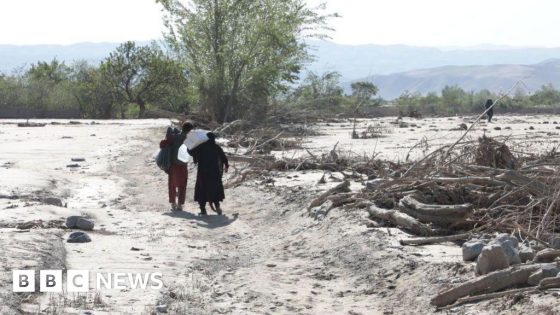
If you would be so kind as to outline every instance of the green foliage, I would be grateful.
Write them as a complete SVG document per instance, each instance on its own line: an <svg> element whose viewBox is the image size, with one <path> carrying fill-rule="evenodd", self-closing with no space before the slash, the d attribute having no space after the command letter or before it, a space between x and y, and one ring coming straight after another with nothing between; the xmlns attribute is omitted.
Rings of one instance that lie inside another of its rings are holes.
<svg viewBox="0 0 560 315"><path fill-rule="evenodd" d="M478 112L484 111L484 105L488 99L496 100L502 96L487 90L482 90L478 92L467 92L457 86L446 86L442 91L440 96L433 92L423 96L419 93L412 93L405 91L400 97L395 100L396 104L404 107L408 110L419 110L427 114L443 114L443 115ZM549 85L545 85L530 95L521 90L517 90L511 95L507 95L500 100L496 106L497 109L514 111L526 108L537 107L556 107L560 106L560 91Z"/></svg>
<svg viewBox="0 0 560 315"><path fill-rule="evenodd" d="M373 84L373 83L365 81L361 81L357 82L351 83L352 95L357 101L358 105L365 105L369 104L373 101L373 97L378 93L378 87Z"/></svg>
<svg viewBox="0 0 560 315"><path fill-rule="evenodd" d="M299 87L298 87L288 96L287 103L291 104L298 107L329 111L334 111L340 109L344 100L343 90L340 86L339 83L341 76L338 72L327 72L321 75L319 75L313 72L310 72Z"/></svg>
<svg viewBox="0 0 560 315"><path fill-rule="evenodd" d="M211 114L220 122L265 112L269 97L281 91L287 90L287 85L295 81L303 63L309 59L305 45L302 40L305 37L322 37L319 33L326 29L325 22L328 16L323 16L308 8L303 0L190 0L185 6L179 0L155 0L163 5L166 13L165 23L169 30L167 40L185 63L197 88L202 108Z"/></svg>
<svg viewBox="0 0 560 315"><path fill-rule="evenodd" d="M115 100L119 102L121 115L124 119L127 105L133 104L138 106L138 118L144 117L147 103L164 104L173 108L180 106L186 107L186 100L168 97L169 94L176 94L187 90L187 80L186 73L180 63L165 55L161 49L154 44L150 46L138 46L133 42L126 42L121 45L102 62L100 66L101 75L108 84Z"/></svg>

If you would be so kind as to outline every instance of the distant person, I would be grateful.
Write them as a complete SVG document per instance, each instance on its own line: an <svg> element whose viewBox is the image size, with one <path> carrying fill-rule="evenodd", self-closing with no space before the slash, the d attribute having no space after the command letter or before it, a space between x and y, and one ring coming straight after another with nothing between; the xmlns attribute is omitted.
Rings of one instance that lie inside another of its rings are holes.
<svg viewBox="0 0 560 315"><path fill-rule="evenodd" d="M218 215L222 215L222 210L219 203L224 200L225 196L222 180L223 172L228 172L229 166L228 160L223 150L215 141L215 135L212 133L207 133L209 140L188 151L193 158L194 163L197 164L197 175L195 189L194 200L199 203L200 211L200 215L207 216L206 203L210 203L210 206Z"/></svg>
<svg viewBox="0 0 560 315"><path fill-rule="evenodd" d="M168 146L172 146L171 155L171 164L168 172L168 187L169 201L172 211L183 211L183 207L185 203L188 174L187 164L180 161L177 159L179 148L183 143L189 131L190 131L194 128L192 124L187 122L182 125L182 129L180 133L168 134L165 139L160 142L160 149Z"/></svg>
<svg viewBox="0 0 560 315"><path fill-rule="evenodd" d="M485 107L488 111L486 113L488 118L488 122L490 123L492 119L493 115L493 101L492 99L488 99L486 102Z"/></svg>

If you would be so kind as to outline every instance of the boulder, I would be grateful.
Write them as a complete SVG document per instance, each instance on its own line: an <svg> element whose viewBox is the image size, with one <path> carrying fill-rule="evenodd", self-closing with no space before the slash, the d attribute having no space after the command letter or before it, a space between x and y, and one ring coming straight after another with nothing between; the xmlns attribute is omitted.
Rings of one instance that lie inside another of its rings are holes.
<svg viewBox="0 0 560 315"><path fill-rule="evenodd" d="M520 247L519 251L519 255L522 263L528 262L533 260L535 256L535 252L534 251L531 247L525 246L524 245Z"/></svg>
<svg viewBox="0 0 560 315"><path fill-rule="evenodd" d="M53 197L46 197L41 200L43 204L51 205L59 207L63 207L63 203L61 199Z"/></svg>
<svg viewBox="0 0 560 315"><path fill-rule="evenodd" d="M548 263L550 264L545 264L537 271L530 276L528 280L528 284L534 286L538 285L542 279L556 277L560 271L560 269L558 265L554 263Z"/></svg>
<svg viewBox="0 0 560 315"><path fill-rule="evenodd" d="M482 251L477 259L476 272L479 275L483 275L496 270L500 270L509 267L508 257L504 248L501 244L497 243L492 243L483 247Z"/></svg>
<svg viewBox="0 0 560 315"><path fill-rule="evenodd" d="M86 218L79 216L71 216L66 219L66 226L71 229L79 229L89 231L93 230L94 226L94 222Z"/></svg>
<svg viewBox="0 0 560 315"><path fill-rule="evenodd" d="M79 229L89 231L93 230L94 226L94 225L93 221L84 218L80 218L77 220L76 227Z"/></svg>
<svg viewBox="0 0 560 315"><path fill-rule="evenodd" d="M550 244L553 249L560 249L560 237L556 236L551 239Z"/></svg>
<svg viewBox="0 0 560 315"><path fill-rule="evenodd" d="M466 261L472 261L476 260L476 259L482 251L484 244L481 240L474 239L466 242L462 245L462 250L463 260Z"/></svg>
<svg viewBox="0 0 560 315"><path fill-rule="evenodd" d="M156 308L156 312L159 313L167 313L168 309L167 305L157 305Z"/></svg>
<svg viewBox="0 0 560 315"><path fill-rule="evenodd" d="M84 232L74 232L70 234L67 240L68 243L86 243L91 242L91 237L90 239L89 235Z"/></svg>
<svg viewBox="0 0 560 315"><path fill-rule="evenodd" d="M521 264L521 260L518 249L519 243L517 239L506 234L501 234L495 239L490 243L496 243L502 246L508 258L508 263L511 267L511 265Z"/></svg>
<svg viewBox="0 0 560 315"><path fill-rule="evenodd" d="M514 237L508 234L504 233L500 234L494 239L500 243L510 243L510 245L514 248L519 248L519 241Z"/></svg>

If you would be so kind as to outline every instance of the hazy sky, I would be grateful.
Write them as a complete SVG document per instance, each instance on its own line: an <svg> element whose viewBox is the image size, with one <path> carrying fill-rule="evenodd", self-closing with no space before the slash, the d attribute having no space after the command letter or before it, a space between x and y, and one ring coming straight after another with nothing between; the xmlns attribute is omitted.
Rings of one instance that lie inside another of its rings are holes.
<svg viewBox="0 0 560 315"><path fill-rule="evenodd" d="M469 46L483 44L522 46L560 46L560 36L556 33L560 28L560 1L555 0L367 0L328 0L328 11L340 13L343 17L331 21L336 30L332 35L334 42L349 44L403 44L429 46ZM160 9L154 0L0 0L0 44L69 44L79 42L121 42L127 40L146 40L160 38L163 30ZM321 0L306 0L313 5Z"/></svg>

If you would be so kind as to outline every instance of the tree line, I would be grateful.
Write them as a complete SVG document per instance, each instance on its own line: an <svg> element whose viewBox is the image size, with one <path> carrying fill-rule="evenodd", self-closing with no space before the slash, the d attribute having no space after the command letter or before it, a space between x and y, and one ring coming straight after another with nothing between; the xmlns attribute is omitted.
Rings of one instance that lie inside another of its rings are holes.
<svg viewBox="0 0 560 315"><path fill-rule="evenodd" d="M325 4L310 9L305 0L188 0L155 0L164 10L164 23L167 29L163 43L139 46L133 42L125 42L97 65L81 61L68 64L57 60L36 62L27 69L20 69L9 75L0 75L0 113L3 108L27 108L43 110L76 109L82 118L143 118L150 109L162 109L179 113L204 112L220 123L237 119L260 120L272 109L279 107L335 112L358 112L369 108L391 103L416 109L428 113L451 114L478 110L487 98L497 98L489 91L473 92L465 91L456 86L445 87L441 92L424 95L406 92L392 103L377 97L378 88L370 82L353 82L348 94L341 86L338 72L310 73L301 78L305 64L313 60L306 42L308 38L325 39L330 30L326 22L338 15L325 13ZM560 103L560 92L549 85L530 95L519 93L505 99L499 105L511 108L541 105L552 106Z"/></svg>

